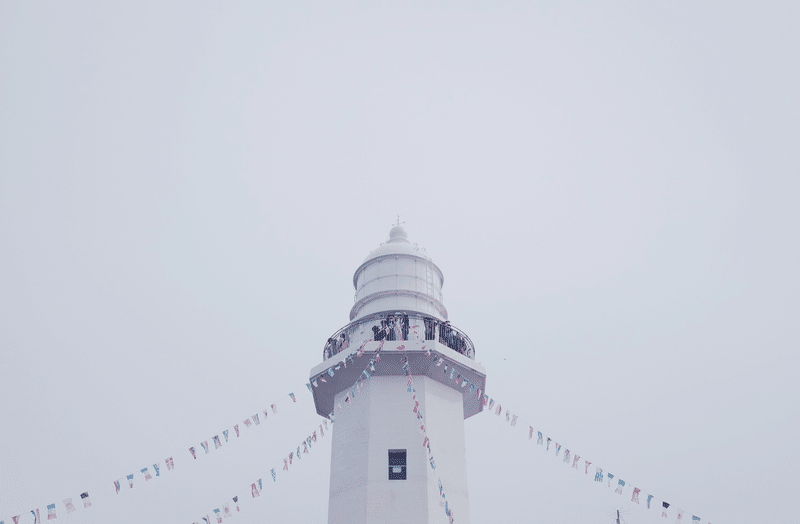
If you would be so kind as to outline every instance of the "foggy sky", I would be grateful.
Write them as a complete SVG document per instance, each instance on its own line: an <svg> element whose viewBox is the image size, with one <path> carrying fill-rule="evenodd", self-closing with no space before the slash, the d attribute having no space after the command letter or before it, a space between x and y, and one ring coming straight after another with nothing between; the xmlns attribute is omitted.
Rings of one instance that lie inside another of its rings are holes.
<svg viewBox="0 0 800 524"><path fill-rule="evenodd" d="M452 322L470 336L487 371L487 393L540 431L656 498L712 522L796 523L800 431L798 369L800 90L799 8L793 3L670 2L661 4L557 2L136 2L0 3L0 521L58 503L58 523L195 522L261 477L269 483L261 498L247 501L238 522L327 522L330 444L328 435L295 468L272 483L268 472L321 422L304 384L328 337L349 321L353 271L385 239L396 217L445 274L444 301ZM526 439L526 428L513 428L484 412L465 421L472 522L611 523L614 508L628 509L628 524L667 521L567 466ZM287 406L257 429L193 462L187 451L276 401ZM177 470L145 484L138 470L174 455ZM65 516L61 502L88 489L95 507ZM135 471L136 488L115 495L112 481Z"/></svg>

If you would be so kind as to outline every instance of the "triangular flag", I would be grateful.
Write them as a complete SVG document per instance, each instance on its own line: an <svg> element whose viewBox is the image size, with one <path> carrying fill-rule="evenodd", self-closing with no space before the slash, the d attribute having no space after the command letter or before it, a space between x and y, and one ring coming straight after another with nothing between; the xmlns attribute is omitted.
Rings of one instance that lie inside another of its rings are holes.
<svg viewBox="0 0 800 524"><path fill-rule="evenodd" d="M68 498L63 500L67 514L74 512L76 509L72 502L72 498Z"/></svg>

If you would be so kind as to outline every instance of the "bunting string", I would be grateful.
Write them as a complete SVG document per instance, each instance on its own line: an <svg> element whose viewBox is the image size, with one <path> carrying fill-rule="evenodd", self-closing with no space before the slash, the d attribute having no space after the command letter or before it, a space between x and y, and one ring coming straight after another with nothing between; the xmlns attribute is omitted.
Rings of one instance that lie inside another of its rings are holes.
<svg viewBox="0 0 800 524"><path fill-rule="evenodd" d="M549 452L552 447L554 456L558 459L561 452L561 462L569 465L571 456L571 468L578 472L582 470L584 475L589 475L592 463L585 458L581 461L581 456L574 451L564 447L526 422L516 414L510 415L507 409L505 420L509 427L515 426L511 421L520 421L523 427L527 426L527 440L537 446L542 446L543 452ZM602 485L606 477L608 488L614 488L614 494L627 497L626 491L630 488L631 502L641 506L639 497L643 490L627 482L595 464L594 469L594 481ZM499 418L501 413L501 404L484 393L482 400L483 405L488 408L487 411L492 412L491 407L497 405L493 415ZM668 509L672 506L668 502L661 500L662 518L669 519ZM674 508L676 519L674 524L683 524L684 511L682 509ZM656 499L654 495L647 493L646 510L657 507L651 502ZM692 515L692 524L700 524L702 519L696 515Z"/></svg>

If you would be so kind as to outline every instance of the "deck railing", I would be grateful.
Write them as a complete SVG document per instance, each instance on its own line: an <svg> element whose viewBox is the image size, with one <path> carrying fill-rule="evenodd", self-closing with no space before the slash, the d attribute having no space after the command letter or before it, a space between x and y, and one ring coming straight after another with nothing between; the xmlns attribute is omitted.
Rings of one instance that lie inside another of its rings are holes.
<svg viewBox="0 0 800 524"><path fill-rule="evenodd" d="M325 360L355 345L360 346L365 340L412 341L434 340L472 359L476 358L474 345L469 337L462 331L447 322L428 316L417 313L406 313L401 311L392 313L376 313L359 319L343 327L330 337L324 347L323 356Z"/></svg>

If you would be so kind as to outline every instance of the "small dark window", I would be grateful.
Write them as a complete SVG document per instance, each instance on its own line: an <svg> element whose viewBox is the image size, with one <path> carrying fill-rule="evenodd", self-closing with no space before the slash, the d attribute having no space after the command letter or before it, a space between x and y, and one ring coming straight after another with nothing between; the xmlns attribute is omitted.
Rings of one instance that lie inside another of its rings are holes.
<svg viewBox="0 0 800 524"><path fill-rule="evenodd" d="M406 480L406 449L393 449L388 451L388 458L389 462L388 464L389 480Z"/></svg>

